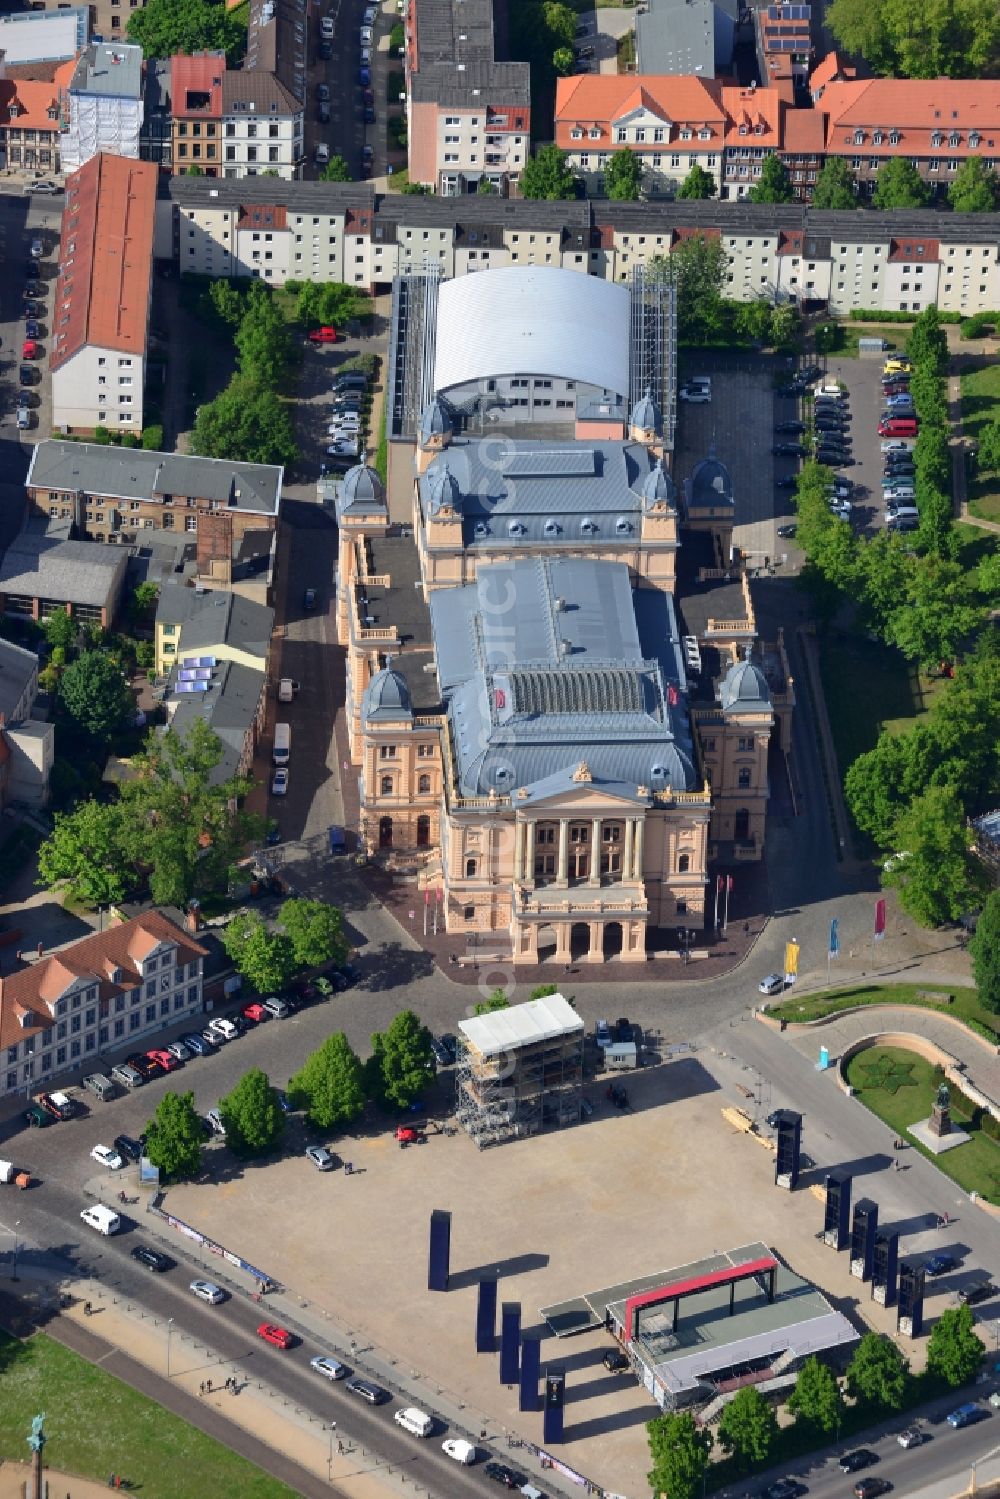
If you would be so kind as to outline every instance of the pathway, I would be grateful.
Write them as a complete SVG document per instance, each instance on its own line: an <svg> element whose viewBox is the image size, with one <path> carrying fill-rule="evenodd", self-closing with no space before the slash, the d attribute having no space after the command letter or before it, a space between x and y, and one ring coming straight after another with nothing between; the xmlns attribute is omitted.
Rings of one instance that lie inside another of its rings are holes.
<svg viewBox="0 0 1000 1499"><path fill-rule="evenodd" d="M945 328L951 360L951 372L948 378L947 400L951 433L949 442L952 460L953 509L957 517L964 522L995 534L1000 534L1000 523L973 514L970 510L967 493L967 460L972 442L964 435L962 420L961 387L962 366L973 359L986 357L995 354L995 340L988 338L977 340L959 341L959 330L950 325Z"/></svg>

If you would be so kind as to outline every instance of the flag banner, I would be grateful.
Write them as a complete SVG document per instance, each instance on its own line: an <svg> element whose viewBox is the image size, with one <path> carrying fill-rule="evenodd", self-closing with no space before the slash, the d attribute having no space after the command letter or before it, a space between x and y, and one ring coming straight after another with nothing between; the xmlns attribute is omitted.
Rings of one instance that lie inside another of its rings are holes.
<svg viewBox="0 0 1000 1499"><path fill-rule="evenodd" d="M734 886L734 879L731 875L727 877L727 892L731 894L733 890Z"/></svg>
<svg viewBox="0 0 1000 1499"><path fill-rule="evenodd" d="M838 917L831 920L828 954L831 959L839 958L840 954L839 923Z"/></svg>
<svg viewBox="0 0 1000 1499"><path fill-rule="evenodd" d="M798 974L799 946L797 942L792 941L785 944L785 959L784 966L786 979L793 979Z"/></svg>
<svg viewBox="0 0 1000 1499"><path fill-rule="evenodd" d="M876 901L874 923L874 936L875 940L880 940L884 937L886 929L886 900L882 898Z"/></svg>

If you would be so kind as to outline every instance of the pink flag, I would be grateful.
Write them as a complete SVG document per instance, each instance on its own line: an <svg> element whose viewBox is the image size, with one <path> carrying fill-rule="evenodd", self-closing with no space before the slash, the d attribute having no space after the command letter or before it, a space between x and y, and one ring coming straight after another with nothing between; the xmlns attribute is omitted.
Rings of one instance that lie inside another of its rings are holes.
<svg viewBox="0 0 1000 1499"><path fill-rule="evenodd" d="M886 902L884 898L880 898L876 903L875 909L874 928L874 936L876 940L884 938L886 927Z"/></svg>

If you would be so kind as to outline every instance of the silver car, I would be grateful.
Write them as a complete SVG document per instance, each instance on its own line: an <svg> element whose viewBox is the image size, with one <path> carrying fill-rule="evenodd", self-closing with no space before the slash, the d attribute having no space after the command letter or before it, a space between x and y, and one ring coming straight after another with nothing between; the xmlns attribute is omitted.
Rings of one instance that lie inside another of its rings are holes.
<svg viewBox="0 0 1000 1499"><path fill-rule="evenodd" d="M215 1305L222 1303L227 1299L227 1293L217 1285L206 1280L196 1279L190 1283L189 1289L195 1296L210 1304Z"/></svg>
<svg viewBox="0 0 1000 1499"><path fill-rule="evenodd" d="M334 1169L335 1164L333 1156L325 1147L310 1145L305 1149L305 1154L320 1171L328 1171Z"/></svg>

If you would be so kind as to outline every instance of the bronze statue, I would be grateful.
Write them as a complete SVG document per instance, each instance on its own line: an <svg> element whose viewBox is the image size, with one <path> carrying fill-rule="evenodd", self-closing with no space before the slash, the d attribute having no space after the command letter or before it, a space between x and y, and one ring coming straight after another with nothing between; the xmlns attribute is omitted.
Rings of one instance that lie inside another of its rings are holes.
<svg viewBox="0 0 1000 1499"><path fill-rule="evenodd" d="M29 1446L33 1452L39 1453L47 1440L43 1428L46 1413L42 1412L33 1418L30 1436L26 1439Z"/></svg>
<svg viewBox="0 0 1000 1499"><path fill-rule="evenodd" d="M936 1100L936 1107L940 1109L948 1109L950 1105L950 1096L949 1089L946 1083L942 1083L938 1088Z"/></svg>

